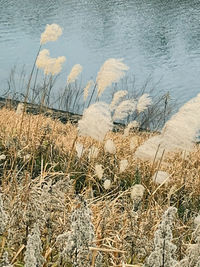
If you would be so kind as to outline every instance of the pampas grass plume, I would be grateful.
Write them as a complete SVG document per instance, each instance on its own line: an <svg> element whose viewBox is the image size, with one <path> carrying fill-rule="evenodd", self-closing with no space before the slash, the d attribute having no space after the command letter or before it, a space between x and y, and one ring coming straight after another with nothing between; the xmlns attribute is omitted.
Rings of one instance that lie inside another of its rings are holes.
<svg viewBox="0 0 200 267"><path fill-rule="evenodd" d="M96 164L95 167L95 173L100 180L102 179L104 171L102 165L100 164Z"/></svg>
<svg viewBox="0 0 200 267"><path fill-rule="evenodd" d="M79 120L78 125L79 134L83 136L89 136L93 138L98 141L103 141L104 138L108 131L112 130L113 125L110 110L108 105L102 102L98 102L96 103L91 105L84 111L83 116L81 120Z"/></svg>
<svg viewBox="0 0 200 267"><path fill-rule="evenodd" d="M120 173L124 172L128 166L128 160L126 159L124 159L120 161Z"/></svg>
<svg viewBox="0 0 200 267"><path fill-rule="evenodd" d="M135 156L139 158L148 160L153 161L157 150L158 150L156 159L159 160L162 155L165 149L165 155L167 151L168 152L184 151L189 152L193 150L194 148L196 136L200 128L200 94L199 94L181 107L178 112L174 115L172 117L169 121L167 121L162 130L160 135L154 136L149 139L142 145L136 150Z"/></svg>
<svg viewBox="0 0 200 267"><path fill-rule="evenodd" d="M121 99L125 97L128 93L128 91L126 90L121 90L117 92L116 92L113 97L112 101L110 105L110 109L113 110L115 109L117 104L119 103Z"/></svg>
<svg viewBox="0 0 200 267"><path fill-rule="evenodd" d="M114 143L113 140L109 139L105 142L104 149L104 151L110 153L111 154L115 154L116 152L116 148Z"/></svg>
<svg viewBox="0 0 200 267"><path fill-rule="evenodd" d="M100 96L106 88L107 87L111 85L112 83L117 82L125 75L125 71L126 71L130 68L124 64L121 59L109 58L111 59L106 60L100 69L97 76L96 81L98 88L98 96Z"/></svg>
<svg viewBox="0 0 200 267"><path fill-rule="evenodd" d="M68 74L67 83L68 84L75 82L75 81L80 73L81 73L83 68L82 67L80 64L75 64L77 65L74 65L69 75Z"/></svg>
<svg viewBox="0 0 200 267"><path fill-rule="evenodd" d="M108 179L107 178L104 182L103 186L105 187L103 188L107 190L110 189L111 185L111 181Z"/></svg>
<svg viewBox="0 0 200 267"><path fill-rule="evenodd" d="M131 198L133 201L140 200L142 199L145 189L143 185L139 184L137 184L133 186L131 192Z"/></svg>
<svg viewBox="0 0 200 267"><path fill-rule="evenodd" d="M39 69L43 69L45 75L51 74L53 75L57 74L61 71L62 67L62 65L65 61L67 59L63 56L56 58L50 58L50 54L48 50L47 49L43 49L39 54L36 61L36 65Z"/></svg>
<svg viewBox="0 0 200 267"><path fill-rule="evenodd" d="M85 88L84 89L84 100L85 102L87 98L89 93L89 89L93 86L94 86L94 81L93 80L89 80L91 81L87 81L89 82L87 83Z"/></svg>
<svg viewBox="0 0 200 267"><path fill-rule="evenodd" d="M130 100L125 100L120 103L115 110L113 117L113 121L118 120L123 120L130 114L135 111L136 107L136 103L134 99L128 99Z"/></svg>
<svg viewBox="0 0 200 267"><path fill-rule="evenodd" d="M56 41L59 37L60 36L62 35L62 31L61 27L57 24L50 24L52 25L47 24L45 30L41 35L40 44L44 44L50 41Z"/></svg>
<svg viewBox="0 0 200 267"><path fill-rule="evenodd" d="M139 99L137 103L137 110L139 113L145 111L143 110L147 109L148 106L151 105L152 101L149 95L149 94L146 93L142 95Z"/></svg>

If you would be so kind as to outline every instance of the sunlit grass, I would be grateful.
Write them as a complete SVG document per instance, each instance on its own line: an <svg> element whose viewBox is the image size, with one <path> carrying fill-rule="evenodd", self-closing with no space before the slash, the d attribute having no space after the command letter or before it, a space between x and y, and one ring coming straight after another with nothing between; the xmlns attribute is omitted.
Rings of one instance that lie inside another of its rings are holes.
<svg viewBox="0 0 200 267"><path fill-rule="evenodd" d="M76 194L80 194L87 202L92 212L92 221L95 230L95 242L103 256L104 266L111 266L113 261L117 266L123 262L142 263L153 249L153 235L160 221L160 217L168 206L175 206L178 210L178 215L175 222L174 237L182 236L181 243L175 238L176 245L183 250L183 254L191 237L193 218L198 215L200 204L200 183L199 170L200 152L198 146L195 151L185 157L180 153L175 153L163 164L158 165L138 160L134 157L134 150L130 151L130 142L133 137L137 139L136 148L153 134L138 131L130 132L129 136L124 137L123 132L115 133L109 132L104 140L112 139L116 148L116 153L112 154L104 151L104 144L87 137L77 136L77 127L69 123L65 125L57 121L38 115L36 116L25 114L20 136L19 136L21 116L13 110L2 109L0 113L0 124L1 154L6 156L1 162L1 189L4 207L9 219L6 229L2 235L1 241L2 251L8 251L9 259L17 263L23 263L25 248L14 258L17 253L27 239L27 235L36 221L39 221L43 251L43 255L47 255L50 248L50 255L46 258L48 267L57 262L55 266L59 266L58 260L59 248L55 242L58 235L70 229L69 215L74 208L73 204ZM142 184L145 190L136 208L137 218L133 218L133 200L130 195L134 184ZM158 168L171 174L170 178L167 184L160 185L153 182L152 177ZM88 158L89 150L93 145L99 149L98 157L92 160ZM73 144L74 140L82 144L84 148L83 155L79 158ZM101 164L104 171L103 176L100 180L95 171L96 164ZM49 190L45 191L46 195L42 196L42 192L47 184L56 186L58 192ZM120 169L120 161L124 159L128 160L128 166L122 173ZM110 186L105 188L104 183L108 178L111 182ZM113 250L122 251L117 253Z"/></svg>

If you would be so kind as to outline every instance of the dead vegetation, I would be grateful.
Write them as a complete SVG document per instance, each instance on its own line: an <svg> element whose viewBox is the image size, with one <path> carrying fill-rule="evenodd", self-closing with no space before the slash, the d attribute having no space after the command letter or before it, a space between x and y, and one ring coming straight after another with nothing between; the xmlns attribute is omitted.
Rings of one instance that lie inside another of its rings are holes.
<svg viewBox="0 0 200 267"><path fill-rule="evenodd" d="M193 221L200 209L200 152L197 144L196 150L188 155L177 153L171 154L167 161L156 164L142 161L134 158L134 150L149 137L151 133L132 131L128 137L124 137L122 132L115 133L111 132L107 134L106 139L112 139L116 147L116 154L104 153L104 145L89 138L79 136L75 125L68 123L64 125L60 122L40 115L16 114L15 110L1 109L0 117L0 190L3 203L5 228L2 226L0 237L0 259L7 251L9 262L15 266L24 266L24 257L28 238L36 222L39 226L42 245L42 252L45 262L42 266L76 266L69 262L61 261L60 257L66 243L58 242L58 236L70 231L72 223L71 215L74 211L79 209L81 204L77 200L77 196L87 203L92 215L91 220L94 227L94 238L88 249L91 256L90 266L124 266L132 266L144 263L152 251L154 234L161 220L161 216L169 206L177 207L177 216L175 220L173 231L173 242L177 245L176 256L177 260L181 260L185 255L187 246L192 241ZM142 184L145 189L144 195L138 204L137 209L133 210L131 191L134 184ZM157 184L152 181L152 176L159 168L171 175L167 183ZM95 145L99 150L98 157L88 159L89 149ZM98 178L95 172L95 164L102 164L104 171L102 179ZM82 143L84 148L81 158L77 156L75 146L77 142ZM119 166L122 159L128 159L128 166L124 172L120 173ZM109 189L104 189L104 182L107 178L112 182ZM101 257L100 265L97 265L98 252ZM134 139L135 148L129 143Z"/></svg>

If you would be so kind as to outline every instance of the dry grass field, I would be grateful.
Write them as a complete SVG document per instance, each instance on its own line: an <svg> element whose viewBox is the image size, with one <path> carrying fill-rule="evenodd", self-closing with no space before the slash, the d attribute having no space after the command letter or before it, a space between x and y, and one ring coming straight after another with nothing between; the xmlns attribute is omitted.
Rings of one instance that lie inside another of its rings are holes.
<svg viewBox="0 0 200 267"><path fill-rule="evenodd" d="M36 253L40 253L43 260L31 265L26 262L26 266L143 266L154 249L154 235L162 219L164 212L171 206L176 207L177 211L172 228L173 237L171 242L177 246L174 256L177 261L183 259L189 244L195 243L192 236L194 229L194 220L198 215L200 208L200 150L198 144L191 154L173 153L162 162L150 162L137 159L134 155L136 148L152 135L151 133L140 132L136 130L131 132L125 137L122 132L115 133L109 132L102 143L93 140L92 138L79 136L77 126L69 123L65 125L58 121L47 118L42 115L17 114L15 110L1 109L0 114L0 182L1 201L0 214L0 255L2 266L23 266L27 255L29 241L32 231L35 226L39 227L41 247ZM170 174L166 182L160 184L153 181L152 177L158 169ZM116 150L113 154L105 151L104 146L107 139L113 140ZM142 185L144 189L141 195L134 197L133 187L137 184ZM69 247L69 240L77 235L80 240L76 244L76 250ZM120 162L126 158L128 164L125 168L120 170ZM77 144L83 144L82 155L77 153ZM96 165L101 165L102 174L97 171ZM94 145L99 150L97 156L94 152ZM111 181L106 187L105 180ZM4 263L8 258L10 265ZM90 238L86 236L91 232ZM77 259L78 254L82 255Z"/></svg>

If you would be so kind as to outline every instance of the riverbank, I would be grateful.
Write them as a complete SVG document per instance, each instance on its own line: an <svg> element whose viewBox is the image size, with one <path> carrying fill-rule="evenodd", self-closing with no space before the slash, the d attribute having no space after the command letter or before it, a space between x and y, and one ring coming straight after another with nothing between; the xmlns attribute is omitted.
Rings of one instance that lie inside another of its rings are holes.
<svg viewBox="0 0 200 267"><path fill-rule="evenodd" d="M25 104L24 102L13 99L6 98L0 97L0 109L5 108L6 108L10 110L17 110L18 105L21 103L25 105L25 110L27 114L37 115L42 114L43 116L51 118L55 120L58 120L64 124L68 122L72 123L73 124L77 124L79 119L83 118L81 114L77 114L70 112L62 110L39 105L40 104L35 104L27 102ZM123 131L125 127L125 124L121 123L114 122L113 130L114 132Z"/></svg>
<svg viewBox="0 0 200 267"><path fill-rule="evenodd" d="M177 207L177 213L172 226L173 236L170 242L177 246L173 257L179 261L187 254L186 250L192 239L192 233L194 229L194 220L198 215L200 208L200 151L198 147L188 155L177 153L172 154L165 162L153 163L136 159L133 154L138 147L153 134L152 133L132 131L128 136L124 136L122 132L109 132L102 144L90 138L78 136L76 124L69 122L63 124L57 119L46 117L42 114L31 114L25 113L23 117L14 110L3 107L0 111L0 173L1 181L0 190L2 199L0 212L4 222L1 226L0 238L1 256L8 252L8 260L15 266L23 266L28 253L28 244L36 224L39 229L38 237L42 245L38 251L45 262L44 266L77 266L75 255L79 250L82 265L91 266L132 266L137 265L142 266L154 249L154 235L161 221L162 216L169 206ZM153 176L159 169L169 174L168 179L161 184L153 180ZM105 150L106 139L114 142L115 150ZM75 250L66 244L70 244L70 237L76 245ZM135 185L140 186L141 191L135 191Z"/></svg>

